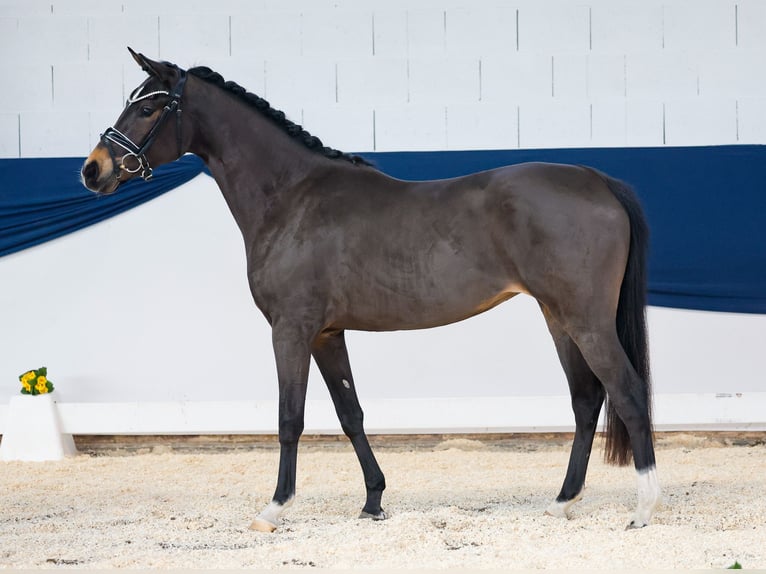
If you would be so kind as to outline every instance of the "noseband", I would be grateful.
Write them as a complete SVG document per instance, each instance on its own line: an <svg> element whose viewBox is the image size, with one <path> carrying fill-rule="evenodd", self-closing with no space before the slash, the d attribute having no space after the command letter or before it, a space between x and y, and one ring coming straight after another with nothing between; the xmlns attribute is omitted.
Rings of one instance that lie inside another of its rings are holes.
<svg viewBox="0 0 766 574"><path fill-rule="evenodd" d="M126 102L126 108L135 103L159 95L169 96L169 101L164 107L160 116L144 138L140 145L135 143L127 136L113 127L109 127L100 137L101 141L108 150L113 163L115 176L119 181L123 171L130 174L140 172L141 177L147 181L151 179L153 171L146 156L148 150L154 142L161 128L174 111L176 116L176 127L178 151L179 157L182 152L181 121L181 109L180 104L186 81L186 72L179 68L180 78L171 92L163 90L151 92L140 96L140 88L133 92ZM113 143L125 150L119 164L112 145ZM127 165L125 161L134 162L136 165Z"/></svg>

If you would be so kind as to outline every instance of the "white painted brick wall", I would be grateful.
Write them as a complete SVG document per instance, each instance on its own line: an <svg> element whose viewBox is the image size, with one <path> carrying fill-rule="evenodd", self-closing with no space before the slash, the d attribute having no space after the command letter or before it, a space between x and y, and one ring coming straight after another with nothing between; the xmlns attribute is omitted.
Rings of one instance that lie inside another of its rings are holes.
<svg viewBox="0 0 766 574"><path fill-rule="evenodd" d="M626 99L625 104L625 145L629 147L660 146L665 145L665 125L664 104L658 100Z"/></svg>
<svg viewBox="0 0 766 574"><path fill-rule="evenodd" d="M338 102L345 104L386 105L407 104L409 97L408 74L408 61L404 58L368 57L370 58L345 59L338 62Z"/></svg>
<svg viewBox="0 0 766 574"><path fill-rule="evenodd" d="M746 98L738 100L737 105L738 127L738 139L739 143L748 144L762 144L766 143L766 98L762 97L760 98Z"/></svg>
<svg viewBox="0 0 766 574"><path fill-rule="evenodd" d="M516 105L512 105L497 103L480 103L479 105L469 104L457 104L448 106L446 115L447 143L447 149L506 149L518 147L518 110Z"/></svg>
<svg viewBox="0 0 766 574"><path fill-rule="evenodd" d="M117 62L122 63L126 61L127 51L127 46L151 58L159 58L159 19L158 15L130 14L121 13L117 15L100 15L87 18L89 48L88 53L89 61L100 61L109 62L112 66Z"/></svg>
<svg viewBox="0 0 766 574"><path fill-rule="evenodd" d="M264 60L272 58L299 57L302 49L301 38L302 20L300 12L294 11L264 11L256 13L232 15L231 24L231 54L239 61L254 59Z"/></svg>
<svg viewBox="0 0 766 574"><path fill-rule="evenodd" d="M698 95L698 70L699 60L695 55L688 52L676 52L658 51L644 53L628 54L626 60L626 91L627 97L666 99L671 98L687 98L692 99Z"/></svg>
<svg viewBox="0 0 766 574"><path fill-rule="evenodd" d="M373 12L373 55L388 58L406 58L408 54L408 41L407 37L408 27L408 17L407 12L403 10L380 9Z"/></svg>
<svg viewBox="0 0 766 574"><path fill-rule="evenodd" d="M451 103L459 103L478 102L480 98L480 65L478 59L451 58L442 57L425 59L413 58L409 60L409 102L423 104L431 103L436 106Z"/></svg>
<svg viewBox="0 0 766 574"><path fill-rule="evenodd" d="M11 54L16 54L16 59L23 58L24 62L48 65L69 61L86 61L88 57L88 39L87 18L79 16L50 16L18 18L17 34L3 41L10 44L11 51L5 51L6 46L2 45L4 58Z"/></svg>
<svg viewBox="0 0 766 574"><path fill-rule="evenodd" d="M6 57L10 59L13 53L11 52L17 41L19 22L18 18L13 18L0 16L0 47L1 53L6 55Z"/></svg>
<svg viewBox="0 0 766 574"><path fill-rule="evenodd" d="M202 63L208 58L218 58L230 55L230 33L229 29L230 17L226 14L191 15L182 13L163 15L159 16L159 54L161 58L172 61L183 67L190 67Z"/></svg>
<svg viewBox="0 0 766 574"><path fill-rule="evenodd" d="M764 29L766 21L766 3L761 0L740 0L736 3L737 27L737 46L746 50L762 50L766 49L766 33Z"/></svg>
<svg viewBox="0 0 766 574"><path fill-rule="evenodd" d="M91 142L118 115L126 95L145 77L124 50L127 44L151 57L163 57L186 67L203 63L269 100L296 121L311 121L318 136L351 151L358 146L386 149L495 148L499 145L535 147L766 143L762 106L766 93L766 3L761 0L520 0L512 5L500 0L387 0L288 0L278 3L237 0L188 0L105 2L97 0L1 0L0 5L0 71L3 82L0 98L3 132L0 156L18 156L18 120L21 113L22 152L82 155L82 139ZM44 131L31 117L34 111L88 119L83 127L61 136ZM330 109L325 122L318 112L324 105ZM361 116L370 128L357 131Z"/></svg>
<svg viewBox="0 0 766 574"><path fill-rule="evenodd" d="M473 7L446 11L445 42L445 52L449 57L464 58L468 56L479 57L491 54L502 55L509 54L516 51L516 21L517 9L511 6L497 5L490 8L478 4Z"/></svg>
<svg viewBox="0 0 766 574"><path fill-rule="evenodd" d="M52 3L48 0L26 0L28 1L14 0L0 3L0 17L11 17L16 18L22 16L46 16L52 14Z"/></svg>
<svg viewBox="0 0 766 574"><path fill-rule="evenodd" d="M594 6L591 13L591 47L594 53L619 54L657 50L661 50L663 46L663 12L662 5L649 2L610 2Z"/></svg>
<svg viewBox="0 0 766 574"><path fill-rule="evenodd" d="M115 66L111 63L103 61L93 62L70 62L53 65L53 108L60 113L65 114L71 111L91 111L97 109L104 109L116 112L124 105L125 100L123 96L122 81L123 75L121 66Z"/></svg>
<svg viewBox="0 0 766 574"><path fill-rule="evenodd" d="M620 103L626 95L626 56L618 52L594 52L587 55L587 96L595 101L609 100Z"/></svg>
<svg viewBox="0 0 766 574"><path fill-rule="evenodd" d="M123 13L123 5L119 2L111 2L100 0L79 0L76 2L48 2L52 7L52 13L57 16L61 15L90 17L96 15L119 14Z"/></svg>
<svg viewBox="0 0 766 574"><path fill-rule="evenodd" d="M677 146L693 145L700 141L716 141L722 144L737 144L737 105L735 99L723 98L709 98L701 97L691 100L674 100L667 102L665 106L666 128L666 144Z"/></svg>
<svg viewBox="0 0 766 574"><path fill-rule="evenodd" d="M558 142L557 147L579 147L584 142L590 140L591 127L590 122L590 104L584 100L548 100L535 103L530 102L519 105L519 140L521 148L544 148L549 147L548 141L554 140Z"/></svg>
<svg viewBox="0 0 766 574"><path fill-rule="evenodd" d="M20 157L19 152L19 115L10 113L0 113L0 158L15 158Z"/></svg>
<svg viewBox="0 0 766 574"><path fill-rule="evenodd" d="M327 9L322 11L311 11L302 13L302 55L316 58L337 59L351 56L358 57L371 56L373 51L373 19L372 12L335 9Z"/></svg>
<svg viewBox="0 0 766 574"><path fill-rule="evenodd" d="M374 151L374 119L372 106L348 105L338 105L308 106L303 109L303 125L306 130L318 136L326 146L344 150L352 150L356 152Z"/></svg>
<svg viewBox="0 0 766 574"><path fill-rule="evenodd" d="M520 51L546 53L568 51L587 52L590 48L590 7L572 2L559 2L553 3L539 2L529 4L519 9L519 21L518 45Z"/></svg>
<svg viewBox="0 0 766 574"><path fill-rule="evenodd" d="M89 153L90 136L88 112L76 111L65 113L57 111L45 112L24 112L20 114L21 135L20 142L21 157L71 157L84 156Z"/></svg>
<svg viewBox="0 0 766 574"><path fill-rule="evenodd" d="M446 107L426 104L407 104L403 106L381 106L375 110L375 135L376 151L397 151L401 150L418 151L429 151L446 149L447 145L446 116Z"/></svg>
<svg viewBox="0 0 766 574"><path fill-rule="evenodd" d="M668 50L714 50L734 47L736 38L735 31L735 2L731 1L711 0L674 0L664 4L664 48Z"/></svg>
<svg viewBox="0 0 766 574"><path fill-rule="evenodd" d="M700 87L700 95L705 97L714 96L724 96L732 98L748 98L766 95L766 50L758 50L751 54L739 49L730 49L722 51L712 51L707 53L705 58L701 60L699 65Z"/></svg>
<svg viewBox="0 0 766 574"><path fill-rule="evenodd" d="M265 61L265 97L276 107L282 109L286 107L302 107L306 105L331 105L337 102L336 64L333 60L317 58L305 58L279 59Z"/></svg>
<svg viewBox="0 0 766 574"><path fill-rule="evenodd" d="M545 53L526 53L518 52L505 57L489 56L481 59L481 79L482 101L512 103L532 100L536 101L551 98L553 93L553 82L552 55Z"/></svg>
<svg viewBox="0 0 766 574"><path fill-rule="evenodd" d="M565 52L552 56L551 60L552 74L552 96L558 99L568 99L575 100L587 98L589 93L588 78L588 55L583 53Z"/></svg>
<svg viewBox="0 0 766 574"><path fill-rule="evenodd" d="M441 56L445 54L446 32L446 14L444 10L435 8L428 10L417 8L406 11L407 56L419 58ZM418 6L417 2L413 3L413 7Z"/></svg>
<svg viewBox="0 0 766 574"><path fill-rule="evenodd" d="M50 110L53 104L52 79L52 65L31 63L25 64L17 61L7 65L0 65L0 75L3 79L2 89L0 89L0 112L15 112L35 110Z"/></svg>
<svg viewBox="0 0 766 574"><path fill-rule="evenodd" d="M615 99L603 99L592 102L590 110L591 118L591 145L609 147L617 143L625 147L628 141L627 128L627 111L625 102Z"/></svg>

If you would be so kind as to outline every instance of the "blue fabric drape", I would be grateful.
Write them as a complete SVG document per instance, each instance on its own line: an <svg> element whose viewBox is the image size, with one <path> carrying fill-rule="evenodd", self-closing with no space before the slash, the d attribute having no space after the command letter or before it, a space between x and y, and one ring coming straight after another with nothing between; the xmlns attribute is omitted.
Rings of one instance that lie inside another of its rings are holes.
<svg viewBox="0 0 766 574"><path fill-rule="evenodd" d="M154 177L149 183L139 179L131 180L122 185L116 194L105 196L97 196L84 188L79 179L79 171L83 163L83 158L52 158L8 159L0 160L0 257L50 240L91 225L135 207L185 183L206 169L201 159L192 155L186 155L177 161L157 168L154 172Z"/></svg>
<svg viewBox="0 0 766 574"><path fill-rule="evenodd" d="M431 179L446 178L524 161L541 161L589 165L632 184L644 204L651 231L649 271L649 300L652 305L703 310L766 314L766 185L766 146L717 146L674 148L612 148L368 153L363 155L388 174L404 179ZM0 159L0 257L80 229L134 207L188 181L206 169L200 159L189 154L178 161L156 169L153 181L132 180L121 187L117 194L97 198L81 186L77 175L83 159Z"/></svg>

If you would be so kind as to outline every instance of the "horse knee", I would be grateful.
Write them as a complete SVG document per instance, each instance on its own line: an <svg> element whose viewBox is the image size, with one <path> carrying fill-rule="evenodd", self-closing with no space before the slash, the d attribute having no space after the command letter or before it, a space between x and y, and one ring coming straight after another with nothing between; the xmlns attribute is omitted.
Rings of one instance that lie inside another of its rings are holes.
<svg viewBox="0 0 766 574"><path fill-rule="evenodd" d="M345 435L350 438L363 434L363 415L360 411L359 413L343 414L339 416L340 425Z"/></svg>
<svg viewBox="0 0 766 574"><path fill-rule="evenodd" d="M292 444L297 443L304 430L304 421L303 417L286 417L280 419L279 426L279 442L282 444Z"/></svg>

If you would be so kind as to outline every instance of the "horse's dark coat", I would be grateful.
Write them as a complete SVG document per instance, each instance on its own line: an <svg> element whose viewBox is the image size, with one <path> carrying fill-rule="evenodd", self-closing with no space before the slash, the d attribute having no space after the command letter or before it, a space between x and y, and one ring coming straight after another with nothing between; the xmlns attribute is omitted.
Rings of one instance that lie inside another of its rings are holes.
<svg viewBox="0 0 766 574"><path fill-rule="evenodd" d="M284 505L295 493L297 442L303 430L304 407L310 356L314 357L330 391L344 432L349 436L362 466L367 490L366 515L384 517L379 501L386 482L367 442L344 339L346 329L378 331L432 327L466 319L523 292L539 300L571 389L576 431L570 463L558 501L572 501L581 491L602 402L609 395L608 460L626 464L632 452L638 471L654 468L649 404L650 400L644 319L646 228L638 202L625 185L586 167L534 163L516 165L445 181L411 182L393 179L353 157L326 147L257 98L204 68L190 70L182 103L181 135L172 122L164 126L146 157L155 165L177 159L176 138L182 137L182 148L203 158L224 195L245 241L250 287L256 304L271 324L279 382L280 469L273 503ZM160 96L144 103L142 112L130 105L114 126L137 141L151 128L167 98ZM83 168L85 182L94 191L113 192L118 185L104 144L98 145ZM134 56L152 77L148 89L169 89L183 72L174 66Z"/></svg>

